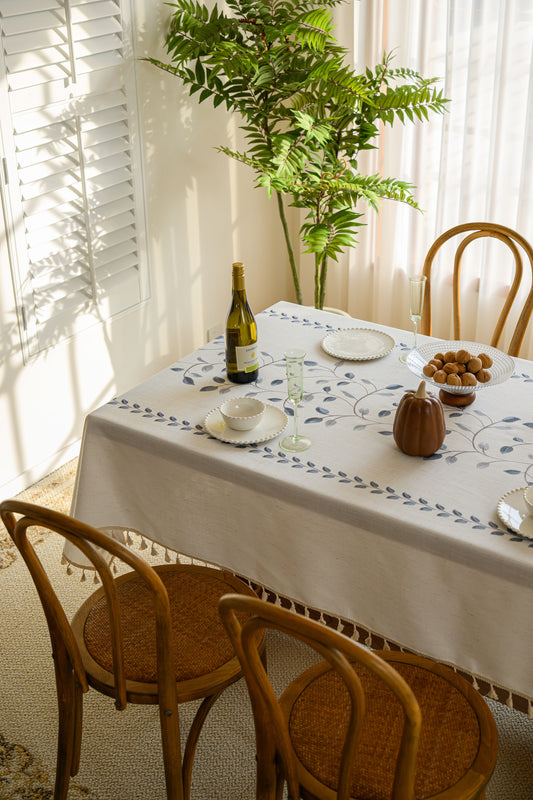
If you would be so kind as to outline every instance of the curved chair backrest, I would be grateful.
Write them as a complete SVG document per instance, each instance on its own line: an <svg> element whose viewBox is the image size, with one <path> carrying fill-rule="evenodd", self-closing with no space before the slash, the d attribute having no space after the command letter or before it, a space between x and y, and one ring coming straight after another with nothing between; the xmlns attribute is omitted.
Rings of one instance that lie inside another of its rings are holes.
<svg viewBox="0 0 533 800"><path fill-rule="evenodd" d="M92 564L100 577L110 611L111 640L115 686L115 706L123 710L127 704L123 643L117 590L109 562L101 551L121 560L137 573L148 589L153 599L156 622L156 638L158 673L158 684L160 703L168 703L167 708L177 708L177 697L173 666L173 642L169 599L164 585L155 570L126 546L88 525L61 513L28 503L15 500L7 500L0 504L0 515L10 535L25 561L37 589L47 621L53 649L56 670L73 669L83 691L88 692L88 683L80 652L70 624L49 578L28 536L28 529L38 526L55 532L79 548Z"/></svg>
<svg viewBox="0 0 533 800"><path fill-rule="evenodd" d="M488 237L497 239L509 246L515 261L515 270L512 284L495 327L490 345L497 348L505 324L512 306L516 298L523 274L522 254L517 245L519 245L528 258L531 270L532 285L521 311L508 350L509 355L517 357L533 310L533 248L525 238L510 228L498 224L481 222L461 224L450 229L437 238L427 253L422 272L427 278L423 313L421 323L421 333L431 335L432 330L431 313L431 272L434 260L441 246L450 239L464 233L468 233L458 245L454 259L453 280L453 305L454 339L461 340L460 276L462 259L465 250L470 243L480 238Z"/></svg>
<svg viewBox="0 0 533 800"><path fill-rule="evenodd" d="M222 620L241 663L248 687L255 720L258 764L261 764L261 748L279 753L288 787L289 797L298 798L300 794L296 770L296 759L282 711L257 649L258 636L267 629L276 630L300 640L318 652L342 678L350 699L350 715L342 754L337 792L337 800L347 800L350 796L354 758L365 715L365 693L361 682L350 662L358 662L380 679L390 688L398 700L403 711L404 722L394 781L393 799L402 800L414 798L414 782L416 755L421 727L421 713L413 692L398 672L376 655L342 634L312 620L258 599L230 593L220 599L219 608ZM258 797L261 782L271 784L273 780L266 773L261 777L258 767ZM238 618L239 611L252 615L242 623ZM262 795L270 797L267 790Z"/></svg>

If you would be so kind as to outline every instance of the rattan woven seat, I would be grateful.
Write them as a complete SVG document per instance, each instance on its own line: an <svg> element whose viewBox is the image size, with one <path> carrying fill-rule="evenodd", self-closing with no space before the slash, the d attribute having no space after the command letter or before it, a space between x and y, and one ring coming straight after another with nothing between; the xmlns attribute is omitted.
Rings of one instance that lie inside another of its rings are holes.
<svg viewBox="0 0 533 800"><path fill-rule="evenodd" d="M427 277L421 328L421 334L432 335L432 290L431 279L435 260L440 250L446 242L457 237L461 237L456 250L453 267L453 285L452 289L454 340L461 340L461 316L460 283L462 259L467 247L474 241L487 238L499 240L508 247L514 258L514 275L512 283L495 326L490 343L492 347L498 347L503 331L511 310L517 298L523 275L523 254L529 262L528 278L529 292L523 302L507 351L510 356L518 356L525 333L533 311L533 247L522 235L503 225L485 222L472 222L454 226L440 235L428 250L423 267L423 274Z"/></svg>
<svg viewBox="0 0 533 800"><path fill-rule="evenodd" d="M390 651L373 652L324 625L251 597L230 595L220 600L220 611L228 633L241 660L248 685L256 727L258 768L257 799L279 800L284 780L288 785L289 798L313 800L431 800L471 800L482 797L495 765L497 750L497 729L487 704L466 680L449 668L418 656ZM271 687L253 639L269 627L295 637L314 648L325 660L308 669L291 682L278 700ZM239 621L236 612L252 615Z"/></svg>
<svg viewBox="0 0 533 800"><path fill-rule="evenodd" d="M83 693L91 686L114 699L117 710L125 709L128 702L159 705L167 800L185 800L189 797L194 756L200 732L209 710L225 688L242 676L241 668L220 619L217 603L223 594L236 591L255 597L253 591L240 579L225 571L193 565L169 564L152 567L129 548L100 531L58 512L10 499L0 505L1 518L27 565L38 591L48 623L55 668L59 716L57 763L54 800L66 800L70 777L78 773L81 747ZM103 584L81 605L70 624L27 533L32 526L46 528L59 534L79 548L94 566ZM178 707L181 702L202 699L190 728L182 760ZM115 577L106 554L130 567L130 571Z"/></svg>

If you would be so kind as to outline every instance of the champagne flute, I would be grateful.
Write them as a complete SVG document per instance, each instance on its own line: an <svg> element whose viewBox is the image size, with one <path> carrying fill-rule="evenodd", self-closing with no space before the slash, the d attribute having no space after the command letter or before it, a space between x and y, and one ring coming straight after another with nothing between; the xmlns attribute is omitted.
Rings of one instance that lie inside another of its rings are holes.
<svg viewBox="0 0 533 800"><path fill-rule="evenodd" d="M292 403L294 411L294 429L293 433L288 435L281 440L280 447L287 452L300 452L309 448L311 444L311 440L307 437L299 434L297 424L297 408L303 396L303 372L304 360L306 353L302 350L295 349L287 351L284 355L286 363L288 394L288 399Z"/></svg>
<svg viewBox="0 0 533 800"><path fill-rule="evenodd" d="M409 278L409 316L414 325L414 345L413 349L417 350L417 340L418 326L422 318L424 298L425 288L427 278L423 275L417 275ZM407 358L407 354L402 354L399 359L404 363Z"/></svg>

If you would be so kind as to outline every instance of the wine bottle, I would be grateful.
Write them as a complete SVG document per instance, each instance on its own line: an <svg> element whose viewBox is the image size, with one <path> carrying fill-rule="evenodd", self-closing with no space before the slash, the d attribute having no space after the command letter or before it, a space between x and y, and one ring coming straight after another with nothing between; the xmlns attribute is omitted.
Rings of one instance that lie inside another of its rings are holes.
<svg viewBox="0 0 533 800"><path fill-rule="evenodd" d="M254 381L258 375L257 334L256 322L247 300L245 288L244 267L240 261L232 264L232 300L226 323L225 337L226 341L226 369L229 380L235 383L248 383Z"/></svg>

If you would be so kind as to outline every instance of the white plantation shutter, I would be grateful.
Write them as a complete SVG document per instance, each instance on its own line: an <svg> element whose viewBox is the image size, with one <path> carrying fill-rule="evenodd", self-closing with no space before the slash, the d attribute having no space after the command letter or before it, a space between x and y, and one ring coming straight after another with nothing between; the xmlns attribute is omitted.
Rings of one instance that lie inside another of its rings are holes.
<svg viewBox="0 0 533 800"><path fill-rule="evenodd" d="M131 31L131 0L0 0L0 125L3 168L0 181L23 348L26 358L94 323L135 306L148 295L141 161Z"/></svg>

